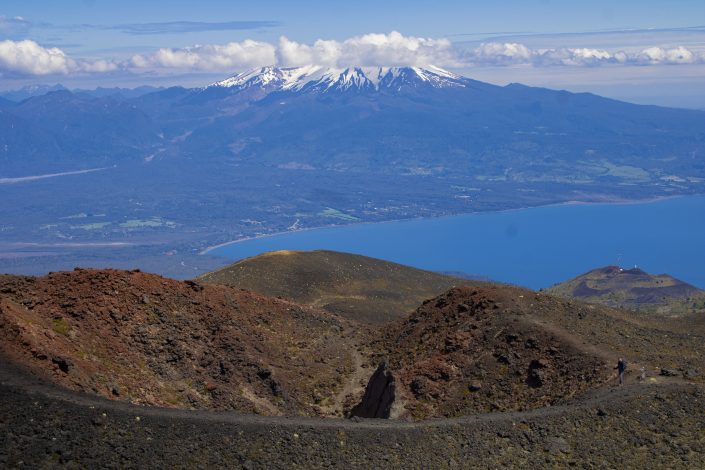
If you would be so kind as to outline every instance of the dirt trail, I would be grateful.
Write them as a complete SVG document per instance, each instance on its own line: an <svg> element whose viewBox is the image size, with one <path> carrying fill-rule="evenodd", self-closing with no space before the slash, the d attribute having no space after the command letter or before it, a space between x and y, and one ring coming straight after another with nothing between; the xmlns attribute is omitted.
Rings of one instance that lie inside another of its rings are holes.
<svg viewBox="0 0 705 470"><path fill-rule="evenodd" d="M47 382L13 366L3 366L0 370L0 391L4 389L19 389L28 397L34 395L77 405L93 410L110 410L114 412L126 412L136 416L149 416L165 418L199 420L218 422L260 424L294 426L312 426L324 428L363 428L386 429L423 428L465 425L475 422L498 421L511 423L541 417L559 415L574 409L591 408L605 404L641 397L659 390L666 392L674 388L705 389L704 385L684 382L666 381L655 383L634 383L621 387L604 387L588 391L580 396L556 405L525 411L479 413L456 418L437 418L421 421L403 421L380 419L347 420L349 419L278 416L266 416L229 411L189 410L138 405L127 402L108 400L99 396L74 391Z"/></svg>
<svg viewBox="0 0 705 470"><path fill-rule="evenodd" d="M632 385L606 388L560 405L524 412L482 414L458 418L409 423L390 420L362 420L268 417L227 412L177 410L137 406L73 392L7 371L0 366L0 467L7 468L240 468L258 469L263 468L470 468L480 465L489 468L704 468L703 435L705 389L694 385Z"/></svg>
<svg viewBox="0 0 705 470"><path fill-rule="evenodd" d="M541 327L555 336L561 341L575 348L595 356L604 360L607 367L615 367L618 359L623 355L604 344L598 343L591 343L580 337L555 324L548 321L530 317L526 317L526 320ZM686 381L679 377L670 377L654 376L654 371L660 370L656 365L644 362L634 357L627 357L628 368L625 377L625 383L640 383L645 380L652 384L657 383L663 384L670 383L686 383ZM614 386L618 380L616 371L604 384Z"/></svg>
<svg viewBox="0 0 705 470"><path fill-rule="evenodd" d="M572 334L563 328L548 321L530 317L526 317L526 320L540 327L554 335L561 341L571 346L604 359L606 363L616 362L617 353L601 344L591 344Z"/></svg>
<svg viewBox="0 0 705 470"><path fill-rule="evenodd" d="M325 406L321 406L321 412L325 415L331 417L343 417L345 410L345 403L347 398L352 395L361 395L372 372L368 366L367 368L366 358L370 356L369 352L363 355L358 344L349 345L349 353L351 358L353 371L341 389ZM345 332L345 336L349 337L354 336L353 330L349 328Z"/></svg>

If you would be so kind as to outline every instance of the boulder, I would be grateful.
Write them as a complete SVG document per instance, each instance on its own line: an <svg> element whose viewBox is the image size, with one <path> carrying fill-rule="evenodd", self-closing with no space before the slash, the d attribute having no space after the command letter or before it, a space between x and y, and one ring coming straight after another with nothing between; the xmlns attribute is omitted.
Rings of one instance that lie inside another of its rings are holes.
<svg viewBox="0 0 705 470"><path fill-rule="evenodd" d="M389 368L387 361L385 359L378 367L371 377L366 388L364 395L360 403L353 408L349 417L372 418L377 418L388 419L395 399L395 380Z"/></svg>

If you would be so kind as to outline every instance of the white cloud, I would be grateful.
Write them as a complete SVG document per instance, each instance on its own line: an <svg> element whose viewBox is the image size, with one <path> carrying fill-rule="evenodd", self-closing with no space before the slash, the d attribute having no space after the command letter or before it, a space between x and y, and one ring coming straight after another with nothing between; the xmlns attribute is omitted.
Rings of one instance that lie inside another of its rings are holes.
<svg viewBox="0 0 705 470"><path fill-rule="evenodd" d="M312 44L301 43L281 37L276 47L270 44L248 40L240 43L231 43L223 45L209 45L178 49L161 49L154 53L146 55L136 55L130 61L130 66L137 68L168 68L213 71L232 71L233 69L275 64L289 67L313 64L333 67L362 66L426 65L431 63L448 66L457 63L457 55L448 39L429 39L403 35L397 32L386 34L368 34L354 37L341 41L319 39Z"/></svg>
<svg viewBox="0 0 705 470"><path fill-rule="evenodd" d="M337 64L339 66L359 65L364 66L420 66L432 64L443 66L452 66L458 62L458 55L451 42L446 39L423 38L411 36L405 36L395 31L388 34L368 34L347 39L340 44L341 54Z"/></svg>
<svg viewBox="0 0 705 470"><path fill-rule="evenodd" d="M662 63L669 64L687 64L696 62L698 57L691 51L680 45L679 47L668 49L657 47L652 47L645 49L638 54L635 59L636 62L642 64L658 64Z"/></svg>
<svg viewBox="0 0 705 470"><path fill-rule="evenodd" d="M158 68L197 71L231 71L235 69L248 68L266 65L270 65L275 62L275 47L268 43L251 40L247 40L240 42L233 42L221 45L197 45L189 48L177 49L163 48L151 54L133 56L126 65L131 68L140 69L151 69Z"/></svg>
<svg viewBox="0 0 705 470"><path fill-rule="evenodd" d="M157 68L202 71L218 71L229 72L240 69L276 64L280 66L290 67L306 65L318 65L334 67L361 66L390 66L434 64L444 66L458 65L458 55L451 42L446 39L433 39L405 36L397 32L386 34L368 34L354 37L341 41L319 39L312 44L300 43L281 36L277 46L267 43L248 40L239 43L235 42L222 45L202 45L179 49L161 49L151 54L133 56L127 65L132 68L141 69Z"/></svg>
<svg viewBox="0 0 705 470"><path fill-rule="evenodd" d="M101 73L112 72L118 70L119 66L114 61L102 59L92 61L80 60L76 63L77 65L77 70L81 72L94 73Z"/></svg>
<svg viewBox="0 0 705 470"><path fill-rule="evenodd" d="M484 43L474 50L467 58L472 62L482 64L502 65L528 63L531 61L532 51L522 44L516 43Z"/></svg>
<svg viewBox="0 0 705 470"><path fill-rule="evenodd" d="M279 41L279 43L276 53L277 64L284 66L298 66L312 64L328 66L336 66L338 61L342 54L342 48L340 42L329 40L316 40L313 45L309 45L296 42L282 36Z"/></svg>
<svg viewBox="0 0 705 470"><path fill-rule="evenodd" d="M592 66L604 63L610 63L618 61L613 54L601 49L579 48L576 49L563 48L559 49L551 49L540 51L535 53L534 62L537 65L562 65L585 66Z"/></svg>
<svg viewBox="0 0 705 470"><path fill-rule="evenodd" d="M37 75L66 74L70 71L75 68L75 63L65 55L63 51L57 48L45 48L33 41L29 40L18 41L6 40L0 42L0 72L5 73L21 75Z"/></svg>
<svg viewBox="0 0 705 470"><path fill-rule="evenodd" d="M115 71L118 67L114 62L107 60L102 60L91 61L79 59L75 60L69 57L60 48L46 48L31 40L14 41L10 40L0 41L0 75L21 76L63 75L82 72L89 73Z"/></svg>
<svg viewBox="0 0 705 470"><path fill-rule="evenodd" d="M470 49L456 45L446 39L406 36L394 31L388 34L368 34L352 37L341 41L320 39L310 44L300 43L282 36L277 44L252 40L222 44L198 45L185 48L162 48L151 53L135 55L122 63L109 59L88 60L70 57L59 48L42 46L31 40L0 40L0 76L37 76L61 74L97 74L117 71L142 72L162 71L167 74L171 72L217 72L230 73L272 64L283 66L318 65L331 67L366 66L422 66L431 64L449 68L520 65L538 67L571 66L575 67L598 66L603 64L646 65L705 63L705 54L699 49L692 50L682 46L666 48L654 47L612 51L600 48L532 48L520 42L489 42Z"/></svg>
<svg viewBox="0 0 705 470"><path fill-rule="evenodd" d="M624 60L623 56L618 57L603 49L579 48L532 49L521 43L485 43L466 53L466 59L470 64L479 65L500 65L529 64L537 66L554 66L561 65L584 66L610 62L620 62Z"/></svg>
<svg viewBox="0 0 705 470"><path fill-rule="evenodd" d="M604 64L637 64L646 65L669 64L690 64L704 61L702 56L682 46L668 49L653 47L636 52L615 51L611 52L604 49L586 48L554 48L532 49L520 43L485 43L470 51L466 51L464 57L467 66L529 64L535 66L596 66Z"/></svg>

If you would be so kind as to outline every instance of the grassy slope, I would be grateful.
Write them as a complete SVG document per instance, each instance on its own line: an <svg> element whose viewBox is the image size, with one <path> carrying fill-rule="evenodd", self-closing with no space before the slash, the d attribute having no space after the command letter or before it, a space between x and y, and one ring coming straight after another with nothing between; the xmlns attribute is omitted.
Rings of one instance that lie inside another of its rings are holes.
<svg viewBox="0 0 705 470"><path fill-rule="evenodd" d="M426 299L438 295L453 286L471 282L456 278L363 256L322 250L310 251L276 251L243 260L220 270L201 276L198 281L231 285L254 291L264 295L285 297L300 303L316 306L348 318L371 323L381 323L404 317Z"/></svg>

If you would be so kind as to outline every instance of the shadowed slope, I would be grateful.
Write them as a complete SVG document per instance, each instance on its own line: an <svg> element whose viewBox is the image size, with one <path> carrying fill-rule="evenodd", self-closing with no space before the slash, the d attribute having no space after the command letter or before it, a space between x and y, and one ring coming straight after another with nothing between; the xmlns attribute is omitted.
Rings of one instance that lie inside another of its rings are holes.
<svg viewBox="0 0 705 470"><path fill-rule="evenodd" d="M271 296L281 296L301 303L319 307L348 318L370 323L381 323L404 317L427 298L437 295L455 285L470 283L464 280L364 256L321 250L311 251L276 251L245 259L217 271L203 275L198 280L203 282L232 285Z"/></svg>

